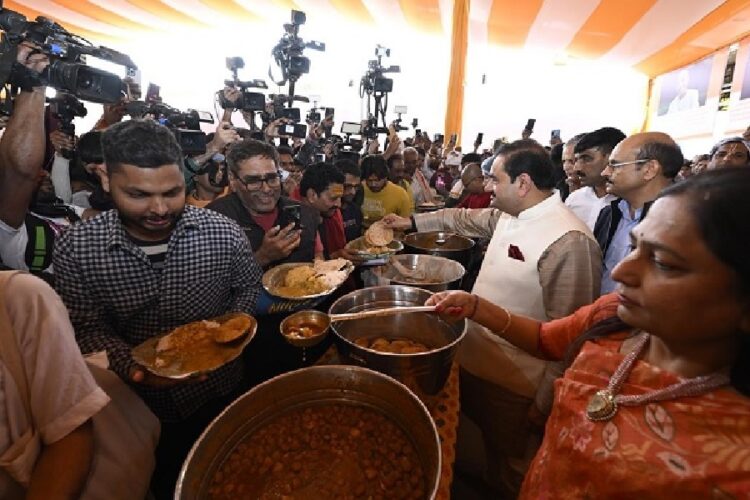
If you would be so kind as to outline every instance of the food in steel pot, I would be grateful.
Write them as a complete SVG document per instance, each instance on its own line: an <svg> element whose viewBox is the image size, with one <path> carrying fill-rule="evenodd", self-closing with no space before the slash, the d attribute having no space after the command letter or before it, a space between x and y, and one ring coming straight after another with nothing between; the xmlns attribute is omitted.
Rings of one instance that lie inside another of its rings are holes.
<svg viewBox="0 0 750 500"><path fill-rule="evenodd" d="M211 499L257 498L262 499L320 499L325 498L422 499L427 497L425 477L416 449L406 435L391 419L372 409L343 404L329 404L297 409L280 416L247 437L235 448L213 477L208 494Z"/></svg>
<svg viewBox="0 0 750 500"><path fill-rule="evenodd" d="M374 338L360 338L355 340L355 344L363 348L385 353L400 354L412 354L428 352L430 349L424 344L407 339L395 338L376 337Z"/></svg>

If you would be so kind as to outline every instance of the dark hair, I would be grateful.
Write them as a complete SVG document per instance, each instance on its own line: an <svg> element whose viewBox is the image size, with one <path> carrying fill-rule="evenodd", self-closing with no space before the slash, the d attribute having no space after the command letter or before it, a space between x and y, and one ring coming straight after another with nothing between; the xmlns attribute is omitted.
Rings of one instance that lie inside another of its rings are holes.
<svg viewBox="0 0 750 500"><path fill-rule="evenodd" d="M291 156L293 156L293 152L292 148L287 145L280 145L276 147L276 148L278 155L287 154Z"/></svg>
<svg viewBox="0 0 750 500"><path fill-rule="evenodd" d="M386 160L389 171L393 166L394 162L398 160L402 160L403 162L403 157L401 154L397 153L393 154Z"/></svg>
<svg viewBox="0 0 750 500"><path fill-rule="evenodd" d="M696 161L708 161L711 159L711 155L707 154L699 154L701 155L696 155L695 160Z"/></svg>
<svg viewBox="0 0 750 500"><path fill-rule="evenodd" d="M426 152L424 148L420 146L416 146L413 148L417 151L418 155L423 156L423 157L426 156Z"/></svg>
<svg viewBox="0 0 750 500"><path fill-rule="evenodd" d="M750 158L750 145L742 137L736 136L738 137L731 137L723 139L718 142L714 145L710 151L709 157L712 158L722 145L736 143L740 143L745 147L748 152L748 158Z"/></svg>
<svg viewBox="0 0 750 500"><path fill-rule="evenodd" d="M334 166L326 163L321 162L307 166L300 182L300 192L301 196L305 197L309 189L313 189L319 196L324 191L332 184L344 184L345 180L344 174L340 170Z"/></svg>
<svg viewBox="0 0 750 500"><path fill-rule="evenodd" d="M100 164L104 162L101 140L101 132L97 131L92 131L84 134L79 138L77 145L77 156L83 164L95 163Z"/></svg>
<svg viewBox="0 0 750 500"><path fill-rule="evenodd" d="M503 165L505 171L510 178L511 182L515 182L518 176L524 173L528 174L538 189L542 190L554 188L555 184L554 167L546 151L542 153L532 149L528 149L513 153L507 156Z"/></svg>
<svg viewBox="0 0 750 500"><path fill-rule="evenodd" d="M586 134L584 133L580 133L572 137L565 143L565 147L571 146L575 146Z"/></svg>
<svg viewBox="0 0 750 500"><path fill-rule="evenodd" d="M649 142L641 146L635 160L650 159L658 161L662 169L662 175L669 179L674 179L683 166L685 160L681 151L680 147L676 144L661 142Z"/></svg>
<svg viewBox="0 0 750 500"><path fill-rule="evenodd" d="M685 197L688 203L689 211L686 215L694 220L704 243L715 256L736 273L739 287L738 291L742 297L750 297L750 261L747 257L747 242L750 235L750 220L747 216L750 211L750 199L747 195L750 190L750 169L716 169L690 177L684 181L670 186L660 193L660 197ZM584 342L632 328L616 316L601 321L594 325L573 343L566 354L566 363L571 364ZM750 336L742 335L738 357L730 372L732 386L745 395L750 396Z"/></svg>
<svg viewBox="0 0 750 500"><path fill-rule="evenodd" d="M239 171L239 163L253 157L259 157L272 159L277 169L279 166L279 158L275 147L271 144L253 139L247 139L236 142L231 145L226 154L226 160L230 170L236 173Z"/></svg>
<svg viewBox="0 0 750 500"><path fill-rule="evenodd" d="M348 174L357 177L361 178L362 174L361 170L357 164L349 160L339 160L335 162L334 166L340 170L344 175Z"/></svg>
<svg viewBox="0 0 750 500"><path fill-rule="evenodd" d="M379 179L383 179L388 177L388 166L383 156L379 154L372 154L364 157L361 162L362 178L367 180L370 176L374 176Z"/></svg>
<svg viewBox="0 0 750 500"><path fill-rule="evenodd" d="M133 165L142 168L155 168L167 165L175 164L182 168L183 160L183 153L173 133L166 127L152 120L135 119L114 124L102 132L101 141L103 155L108 171L123 164Z"/></svg>
<svg viewBox="0 0 750 500"><path fill-rule="evenodd" d="M461 161L461 165L464 166L469 164L470 163L481 163L482 159L481 155L477 153L467 153L462 157Z"/></svg>
<svg viewBox="0 0 750 500"><path fill-rule="evenodd" d="M616 128L610 127L605 127L586 134L579 140L574 149L574 153L579 153L592 148L599 150L602 154L609 155L617 144L627 137L623 132Z"/></svg>

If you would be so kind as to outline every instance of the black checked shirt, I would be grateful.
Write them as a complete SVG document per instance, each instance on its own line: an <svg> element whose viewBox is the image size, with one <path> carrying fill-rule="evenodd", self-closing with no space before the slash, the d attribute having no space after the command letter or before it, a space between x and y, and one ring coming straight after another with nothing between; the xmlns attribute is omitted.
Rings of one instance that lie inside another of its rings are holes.
<svg viewBox="0 0 750 500"><path fill-rule="evenodd" d="M261 270L254 258L252 250L241 229L231 220L210 210L186 206L169 242L165 261L161 271L154 269L148 257L125 233L116 210L111 210L71 228L56 241L53 262L57 290L69 310L79 346L84 353L106 350L111 368L126 382L135 363L130 354L131 348L156 335L164 333L179 325L235 311L253 313L260 288ZM162 421L182 421L207 401L225 395L239 387L243 376L243 362L239 359L210 374L206 382L191 383L160 389L137 385L133 386Z"/></svg>

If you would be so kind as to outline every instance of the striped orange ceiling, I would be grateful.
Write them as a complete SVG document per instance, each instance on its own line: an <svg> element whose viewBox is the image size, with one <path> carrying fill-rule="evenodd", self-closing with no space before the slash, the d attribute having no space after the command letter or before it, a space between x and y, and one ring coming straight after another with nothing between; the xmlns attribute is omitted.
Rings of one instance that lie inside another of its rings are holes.
<svg viewBox="0 0 750 500"><path fill-rule="evenodd" d="M631 66L649 75L654 76L687 64L750 34L750 0L470 0L470 43L499 45L514 48L535 47L574 57L599 60ZM40 14L55 19L72 31L104 44L114 44L140 32L168 31L176 25L192 27L223 27L228 22L267 22L270 17L287 16L290 9L304 10L311 16L317 13L338 15L346 19L388 30L406 28L450 37L453 0L5 0L5 7L22 13L31 19Z"/></svg>

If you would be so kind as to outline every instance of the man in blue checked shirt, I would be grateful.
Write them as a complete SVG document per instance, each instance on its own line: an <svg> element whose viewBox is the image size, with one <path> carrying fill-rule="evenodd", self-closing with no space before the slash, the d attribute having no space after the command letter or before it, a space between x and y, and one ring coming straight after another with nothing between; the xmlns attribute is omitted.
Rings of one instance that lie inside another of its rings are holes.
<svg viewBox="0 0 750 500"><path fill-rule="evenodd" d="M107 172L102 185L111 195L115 208L72 228L57 240L53 260L57 289L69 310L79 346L84 353L106 351L111 369L136 390L162 422L162 434L157 452L157 467L151 484L157 498L171 498L179 469L192 444L212 419L244 389L242 359L237 360L198 380L177 381L152 375L132 359L131 348L146 340L183 324L235 311L253 314L260 287L261 270L241 229L231 220L215 212L185 205L185 186L182 171L183 154L173 134L165 127L149 120L132 120L114 125L103 132L102 145Z"/></svg>

